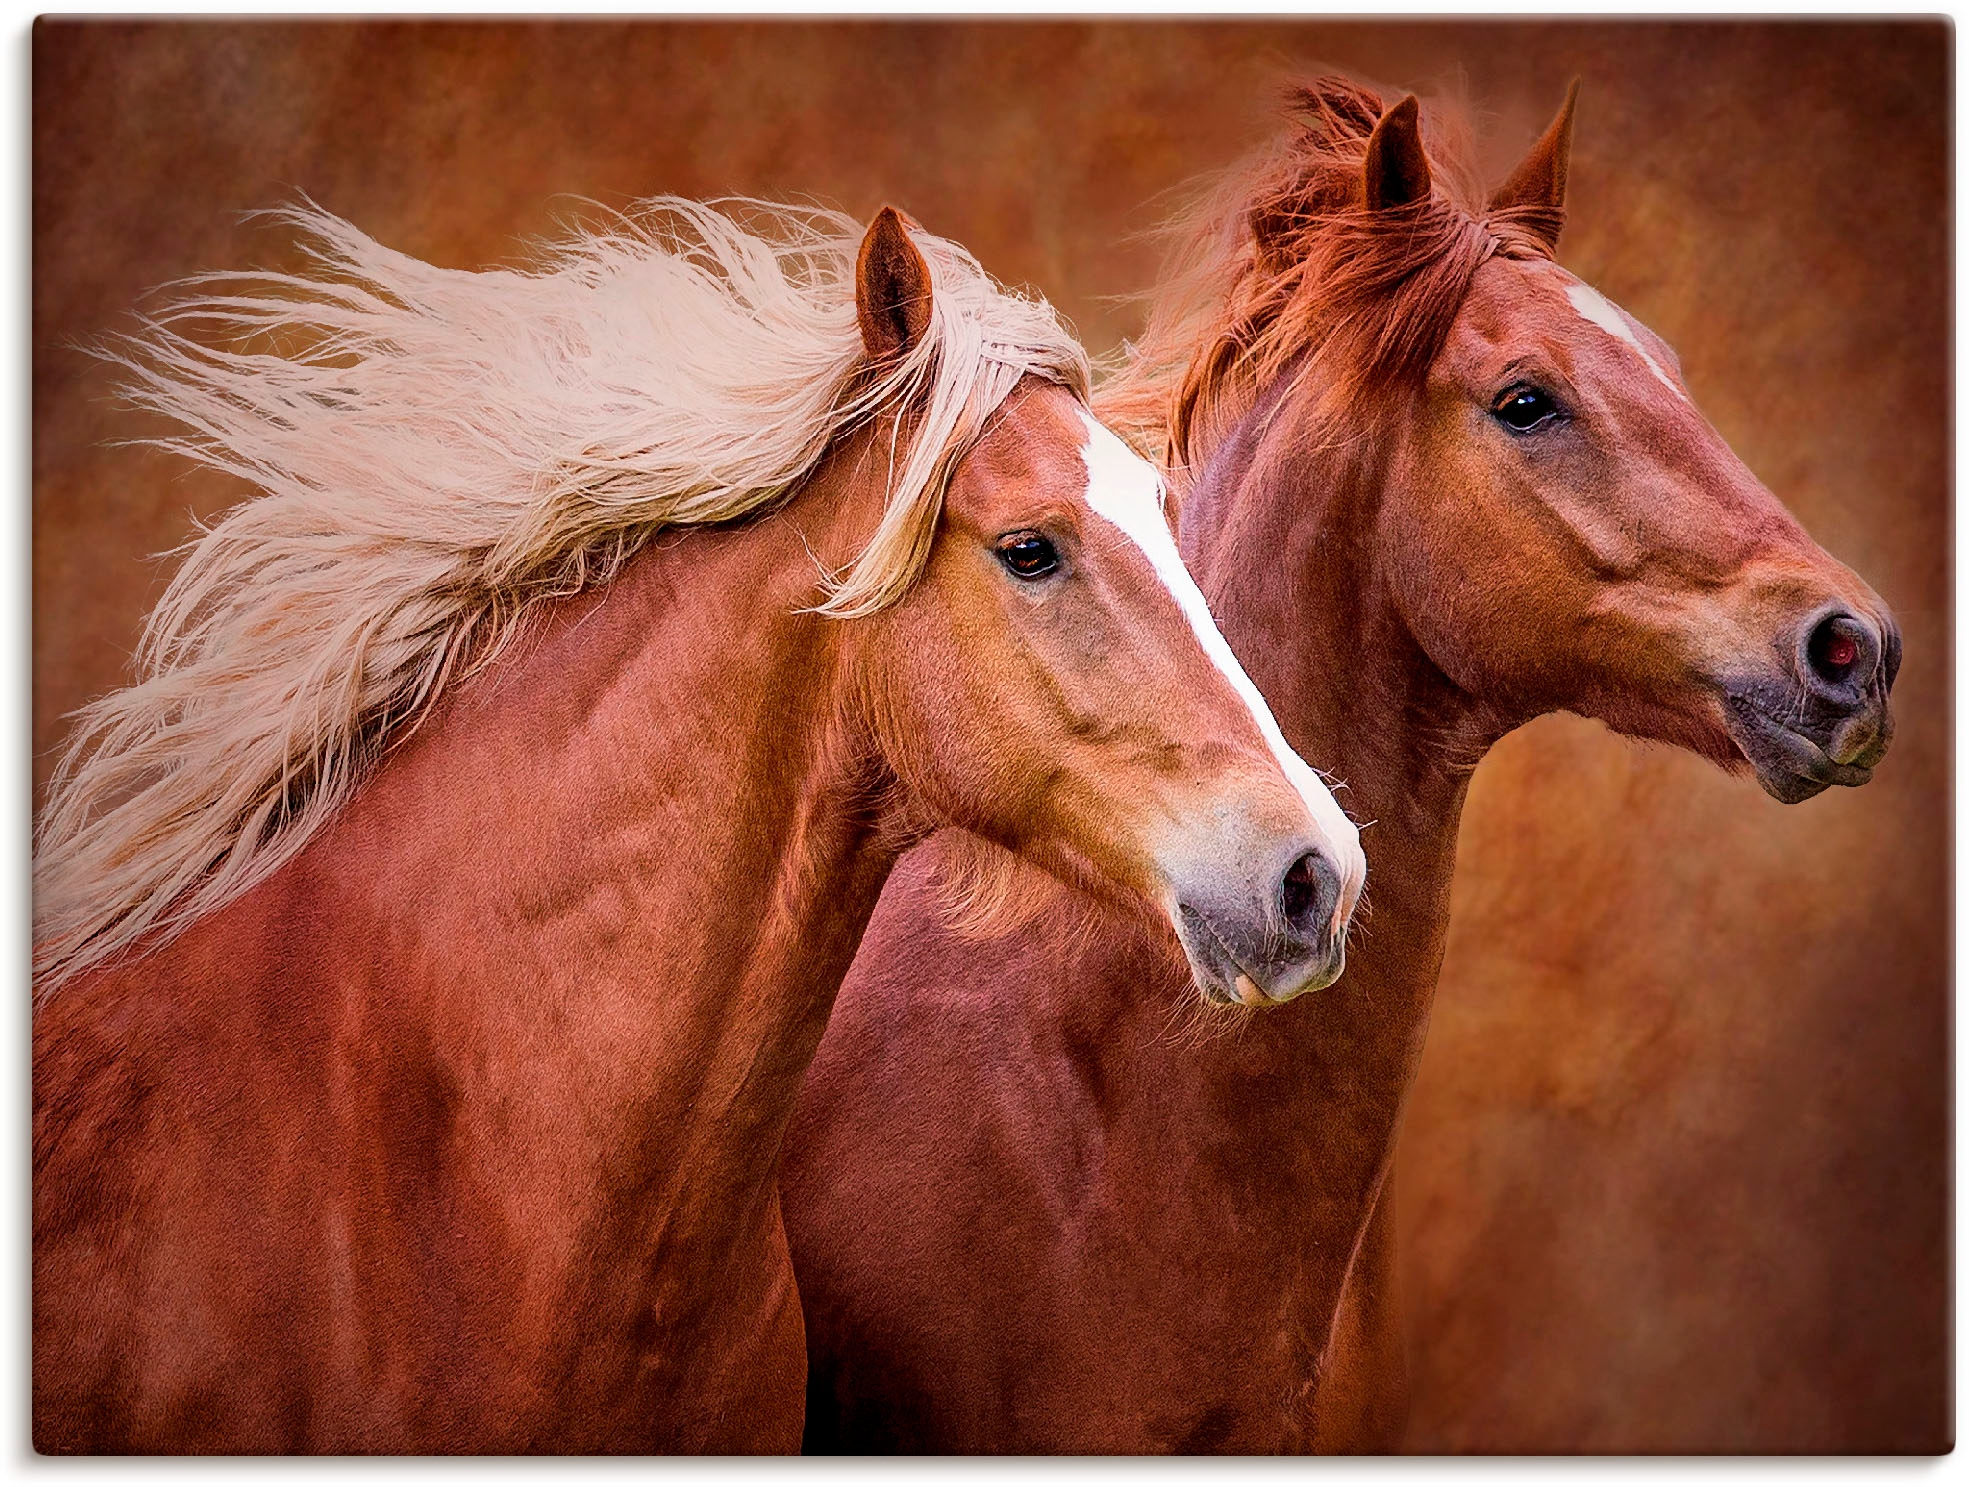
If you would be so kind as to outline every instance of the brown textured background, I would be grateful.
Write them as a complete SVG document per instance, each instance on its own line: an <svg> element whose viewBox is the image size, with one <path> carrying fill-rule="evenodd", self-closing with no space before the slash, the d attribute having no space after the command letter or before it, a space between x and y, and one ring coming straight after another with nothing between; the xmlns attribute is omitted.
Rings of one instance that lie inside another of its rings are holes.
<svg viewBox="0 0 1969 1487"><path fill-rule="evenodd" d="M1000 278L1042 287L1101 352L1138 324L1125 296L1153 283L1156 198L1270 137L1277 77L1314 59L1422 92L1460 86L1481 111L1488 164L1501 175L1545 122L1573 74L1584 78L1564 261L1677 345L1695 396L1751 466L1896 608L1906 632L1897 742L1874 785L1788 809L1680 754L1623 743L1579 719L1548 718L1506 741L1476 775L1464 828L1449 958L1398 1168L1419 1450L1939 1450L1950 1440L1950 167L1952 32L1926 24L42 24L34 32L34 740L38 788L70 708L117 683L164 568L147 562L231 493L109 439L135 431L72 340L115 328L146 288L199 269L282 262L282 240L237 215L303 191L391 245L450 266L479 267L553 225L558 192L617 202L648 192L814 194L864 216L888 200L970 247Z"/></svg>

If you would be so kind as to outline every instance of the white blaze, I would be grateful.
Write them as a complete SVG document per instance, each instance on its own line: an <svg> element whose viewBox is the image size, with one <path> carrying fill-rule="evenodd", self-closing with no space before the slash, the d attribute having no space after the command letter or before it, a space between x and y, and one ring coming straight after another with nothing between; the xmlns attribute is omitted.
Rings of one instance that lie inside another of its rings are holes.
<svg viewBox="0 0 1969 1487"><path fill-rule="evenodd" d="M1655 360L1641 343L1625 315L1609 301L1585 283L1576 281L1566 288L1567 299L1581 316L1633 348L1656 377L1678 395L1686 400L1686 394Z"/></svg>
<svg viewBox="0 0 1969 1487"><path fill-rule="evenodd" d="M1140 548L1188 620L1205 653L1243 700L1287 779L1301 795L1323 835L1344 883L1357 890L1367 871L1357 831L1313 769L1286 742L1268 706L1219 631L1198 586L1183 563L1162 512L1160 478L1153 467L1127 447L1116 435L1082 409L1089 437L1084 453L1089 475L1087 499L1094 512L1118 528Z"/></svg>

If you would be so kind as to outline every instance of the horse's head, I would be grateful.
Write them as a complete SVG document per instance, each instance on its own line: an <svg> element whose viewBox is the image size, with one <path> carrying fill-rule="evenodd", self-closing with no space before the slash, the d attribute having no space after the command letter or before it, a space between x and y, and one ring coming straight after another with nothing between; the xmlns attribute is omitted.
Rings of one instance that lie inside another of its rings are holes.
<svg viewBox="0 0 1969 1487"><path fill-rule="evenodd" d="M1888 697L1900 659L1900 636L1888 607L1861 579L1822 550L1735 455L1690 399L1673 352L1658 336L1545 256L1556 243L1567 172L1572 98L1490 205L1488 219L1507 247L1483 258L1422 381L1418 413L1392 451L1380 520L1398 602L1417 640L1453 682L1514 718L1556 708L1598 717L1622 732L1682 744L1730 768L1748 762L1765 791L1790 804L1831 786L1865 784L1892 735ZM1367 193L1382 211L1398 212L1431 190L1411 100L1382 116L1366 155Z"/></svg>
<svg viewBox="0 0 1969 1487"><path fill-rule="evenodd" d="M1119 883L1149 898L1169 916L1207 998L1263 1006L1330 983L1343 967L1345 932L1366 872L1356 830L1311 769L1285 744L1266 706L1219 634L1163 520L1160 478L1062 387L1029 377L1002 404L953 470L922 575L898 602L869 617L881 747L896 778L929 812L1083 884ZM903 354L928 330L934 286L923 259L896 215L885 211L871 227L859 261L857 306L868 352L877 365Z"/></svg>

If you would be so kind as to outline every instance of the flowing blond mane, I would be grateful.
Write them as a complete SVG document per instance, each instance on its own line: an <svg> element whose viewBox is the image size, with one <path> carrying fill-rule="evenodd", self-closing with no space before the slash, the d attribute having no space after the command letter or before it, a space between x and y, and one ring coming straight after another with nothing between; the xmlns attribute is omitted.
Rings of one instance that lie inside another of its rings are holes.
<svg viewBox="0 0 1969 1487"><path fill-rule="evenodd" d="M175 425L158 443L256 490L195 540L141 635L134 684L82 708L36 829L34 967L41 994L152 934L174 932L257 884L294 855L454 679L494 658L535 604L607 583L657 530L749 517L797 488L837 436L872 417L908 410L912 436L894 459L886 507L872 539L845 572L818 581L819 610L848 619L894 603L923 570L951 469L1022 376L1035 374L1087 396L1087 359L1048 304L1004 291L958 245L914 231L934 283L931 331L902 358L869 365L853 305L860 226L822 208L660 198L543 246L526 266L475 273L438 268L391 250L309 203L274 215L297 231L308 258L303 274L205 275L181 285L133 334L106 347L132 401Z"/></svg>

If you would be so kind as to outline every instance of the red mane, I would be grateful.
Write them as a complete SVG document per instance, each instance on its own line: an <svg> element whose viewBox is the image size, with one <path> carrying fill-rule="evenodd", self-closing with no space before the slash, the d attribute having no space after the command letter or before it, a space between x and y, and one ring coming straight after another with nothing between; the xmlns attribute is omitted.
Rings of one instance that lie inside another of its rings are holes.
<svg viewBox="0 0 1969 1487"><path fill-rule="evenodd" d="M1416 388L1441 347L1477 268L1491 256L1548 258L1564 213L1556 209L1523 207L1490 213L1462 161L1465 130L1449 108L1431 104L1423 126L1433 185L1429 197L1411 206L1371 211L1364 201L1363 168L1368 141L1385 108L1380 92L1344 77L1328 76L1288 88L1285 102L1293 126L1282 142L1243 166L1169 226L1178 246L1143 337L1099 395L1098 410L1164 464L1179 496L1193 467L1265 387L1296 363L1328 391L1314 415L1323 433L1338 439L1372 429Z"/></svg>

